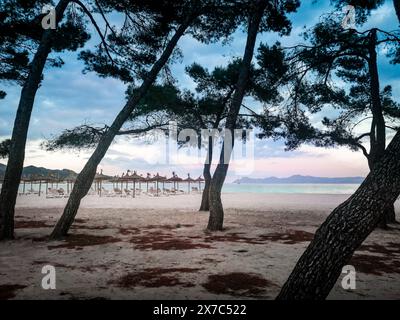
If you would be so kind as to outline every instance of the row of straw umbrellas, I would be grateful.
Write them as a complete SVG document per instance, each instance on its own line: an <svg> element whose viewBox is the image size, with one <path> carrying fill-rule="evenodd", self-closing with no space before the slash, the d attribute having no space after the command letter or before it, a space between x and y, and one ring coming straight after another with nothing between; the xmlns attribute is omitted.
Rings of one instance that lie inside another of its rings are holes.
<svg viewBox="0 0 400 320"><path fill-rule="evenodd" d="M45 186L45 192L47 196L49 187L58 189L58 185L62 183L66 183L67 187L67 193L69 193L72 188L74 181L75 183L76 177L72 175L67 177L63 178L53 175L48 175L46 176L38 174L36 175L23 176L21 179L22 190L22 194L26 194L26 188L30 186L30 190L28 190L28 194L33 191L33 185L39 185L37 192L39 196L43 193L42 191L42 187Z"/></svg>
<svg viewBox="0 0 400 320"><path fill-rule="evenodd" d="M128 184L132 183L133 187L133 197L136 197L136 185L138 184L140 190L142 182L146 184L147 192L149 191L149 184L154 183L156 187L156 196L159 192L159 186L161 183L164 190L165 188L165 183L173 183L174 189L179 190L180 183L187 183L188 192L190 194L191 186L198 183L199 191L201 191L201 183L205 181L201 176L196 179L191 178L189 173L185 179L181 178L174 172L170 178L158 174L152 175L148 172L145 176L134 171L128 171L120 176L110 176L103 174L102 170L98 173L96 173L94 180L94 189L100 197L102 194L104 182L112 183L114 188L120 185L122 190L124 185L125 185L128 190ZM52 175L45 176L41 175L31 175L29 176L25 176L21 178L22 189L22 193L26 194L26 188L30 186L29 192L33 191L33 185L39 185L37 192L39 196L43 193L41 188L45 186L45 193L48 194L49 187L58 189L58 185L62 183L66 183L68 193L71 191L76 180L76 176L72 175L62 178Z"/></svg>
<svg viewBox="0 0 400 320"><path fill-rule="evenodd" d="M128 184L132 183L133 187L133 191L132 196L135 197L136 195L136 185L138 184L141 190L141 184L144 183L146 184L147 193L149 190L149 184L154 183L156 187L156 196L159 192L159 185L162 184L162 188L165 189L165 183L173 183L173 188L179 190L179 183L187 183L188 193L190 193L191 185L198 183L199 191L201 191L201 183L205 181L201 176L196 179L191 178L189 173L185 179L181 178L174 172L173 172L171 177L162 176L158 173L152 176L149 172L145 176L134 171L129 170L120 176L115 176L111 177L103 174L103 172L97 173L94 180L95 184L95 192L96 190L101 197L102 189L102 185L105 181L113 184L113 187L121 185L121 189L122 191L124 184L128 190Z"/></svg>

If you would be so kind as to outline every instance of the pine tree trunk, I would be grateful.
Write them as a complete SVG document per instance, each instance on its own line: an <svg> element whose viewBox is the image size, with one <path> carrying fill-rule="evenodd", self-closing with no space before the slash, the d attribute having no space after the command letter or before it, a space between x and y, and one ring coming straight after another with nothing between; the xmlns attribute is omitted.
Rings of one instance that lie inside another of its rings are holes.
<svg viewBox="0 0 400 320"><path fill-rule="evenodd" d="M209 203L209 194L211 179L211 167L213 155L213 138L209 136L208 150L206 159L203 170L203 174L205 181L205 185L202 194L202 198L200 207L199 211L209 211L210 206Z"/></svg>
<svg viewBox="0 0 400 320"><path fill-rule="evenodd" d="M393 206L391 206L386 215L386 220L387 218L388 223L396 224L400 224L399 223L396 218L395 206L393 203ZM400 0L394 0L394 4L395 10L400 24Z"/></svg>
<svg viewBox="0 0 400 320"><path fill-rule="evenodd" d="M256 10L253 15L249 17L249 22L246 46L241 68L235 92L232 99L227 117L225 129L232 131L235 129L238 115L246 91L255 45L259 28L266 6L266 1L259 1L256 5ZM224 213L221 198L221 190L226 177L230 162L225 160L230 158L234 142L232 138L232 148L230 148L229 153L225 158L224 153L224 146L223 146L220 157L219 163L211 180L209 195L210 209L210 214L207 229L210 231L215 231L222 230L223 228Z"/></svg>
<svg viewBox="0 0 400 320"><path fill-rule="evenodd" d="M165 65L169 59L178 41L183 35L190 24L194 17L190 15L185 23L180 26L170 40L164 51L152 68L136 94L129 99L127 103L117 116L110 128L101 138L94 152L78 176L75 184L63 213L56 225L50 237L53 240L62 238L66 236L74 220L80 205L81 199L86 196L89 190L96 173L97 167L103 158L116 135L134 110L137 104L145 95L150 87L156 79L160 71Z"/></svg>
<svg viewBox="0 0 400 320"><path fill-rule="evenodd" d="M393 0L394 4L394 5L396 12L399 22L400 24L400 0Z"/></svg>
<svg viewBox="0 0 400 320"><path fill-rule="evenodd" d="M388 209L385 212L386 222L389 224L398 224L398 220L397 222L396 217L395 207L394 203L388 205Z"/></svg>
<svg viewBox="0 0 400 320"><path fill-rule="evenodd" d="M388 204L388 205L383 215L381 220L378 225L378 227L384 229L388 229L388 224L398 224L397 220L396 219L395 206L393 202L392 204Z"/></svg>
<svg viewBox="0 0 400 320"><path fill-rule="evenodd" d="M379 162L384 153L386 146L386 125L381 102L379 74L376 49L377 45L377 30L373 29L370 34L368 67L370 78L370 85L372 108L373 119L371 128L370 141L371 142L370 149L369 161L370 171L374 168L375 164ZM380 228L387 229L387 223L396 223L394 203L388 204L388 205L388 206L378 225Z"/></svg>
<svg viewBox="0 0 400 320"><path fill-rule="evenodd" d="M43 33L39 46L30 65L29 73L22 89L13 129L10 149L8 161L0 196L0 240L7 239L13 239L14 235L14 213L16 201L24 163L26 140L32 111L37 90L41 81L43 70L49 54L51 50L52 40L55 30L47 29ZM69 0L61 0L55 8L57 22L62 21Z"/></svg>
<svg viewBox="0 0 400 320"><path fill-rule="evenodd" d="M199 211L209 211L210 206L209 201L209 194L211 179L211 174L210 170L211 164L204 164L203 174L205 181L204 190L203 188L201 204Z"/></svg>
<svg viewBox="0 0 400 320"><path fill-rule="evenodd" d="M212 178L210 186L209 194L210 212L207 230L212 231L219 231L223 230L224 212L222 203L221 198L221 192L224 181L228 170L229 164L219 164L216 169Z"/></svg>
<svg viewBox="0 0 400 320"><path fill-rule="evenodd" d="M369 158L373 165L378 162L383 155L386 147L386 125L381 101L380 90L380 86L378 65L376 49L377 45L377 29L372 29L370 33L370 38L368 48L369 55L368 60L368 66L371 97L371 110L373 117L373 124L371 132L371 142Z"/></svg>
<svg viewBox="0 0 400 320"><path fill-rule="evenodd" d="M297 263L289 278L283 287L277 299L303 300L308 299L325 299L333 287L341 273L343 266L347 264L355 251L375 228L390 204L394 203L400 193L400 132L398 132L389 145L382 158L376 165L356 192L346 201L336 208L316 232L315 237Z"/></svg>

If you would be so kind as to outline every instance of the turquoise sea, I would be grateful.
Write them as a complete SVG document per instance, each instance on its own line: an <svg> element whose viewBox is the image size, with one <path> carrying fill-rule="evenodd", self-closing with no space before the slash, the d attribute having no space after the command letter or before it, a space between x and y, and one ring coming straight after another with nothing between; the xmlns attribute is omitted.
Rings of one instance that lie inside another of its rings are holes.
<svg viewBox="0 0 400 320"><path fill-rule="evenodd" d="M288 194L294 193L311 194L352 194L360 186L357 184L242 184L226 183L223 188L223 192L232 193L238 193L242 192L253 193L275 193L282 194L280 193Z"/></svg>

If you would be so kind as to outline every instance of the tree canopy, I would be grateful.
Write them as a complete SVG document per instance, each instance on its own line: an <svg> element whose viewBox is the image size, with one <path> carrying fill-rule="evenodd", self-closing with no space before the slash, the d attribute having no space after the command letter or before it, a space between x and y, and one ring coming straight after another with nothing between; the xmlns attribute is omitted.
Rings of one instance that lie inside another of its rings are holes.
<svg viewBox="0 0 400 320"><path fill-rule="evenodd" d="M44 30L41 25L41 20L46 13L42 13L42 7L49 5L49 1L39 0L21 1L9 0L5 0L0 2L0 82L14 82L22 86L28 75L30 61L40 42ZM90 36L85 25L86 21L81 11L74 7L70 7L65 18L55 31L54 40L52 44L52 48L54 52L61 52L65 50L74 51L81 47L89 40ZM48 59L47 64L50 67L60 67L65 63L60 57L54 56ZM4 98L5 94L2 90L0 97Z"/></svg>
<svg viewBox="0 0 400 320"><path fill-rule="evenodd" d="M378 61L380 47L385 46L387 57L391 59L391 63L398 63L399 45L399 31L393 31L389 32L374 28L360 32L353 29L345 30L340 24L340 20L335 17L328 17L309 30L305 32L304 37L308 42L286 50L287 60L291 65L289 76L291 80L290 99L287 108L287 112L291 113L296 121L302 123L302 127L288 126L287 131L289 149L297 148L300 144L305 142L312 143L318 146L330 147L340 145L347 146L353 150L361 150L373 164L375 148L385 149L385 127L396 131L400 114L400 105L392 99L392 89L390 85L380 89ZM322 125L312 125L307 119L306 113L319 115L324 114ZM370 142L370 152L364 147L363 142L368 137ZM365 125L367 120L371 122L371 126L365 132ZM379 139L379 130L383 133ZM306 121L298 121L299 117ZM339 80L343 83L338 85Z"/></svg>
<svg viewBox="0 0 400 320"><path fill-rule="evenodd" d="M0 158L6 158L8 157L11 143L11 140L9 139L7 139L0 142Z"/></svg>

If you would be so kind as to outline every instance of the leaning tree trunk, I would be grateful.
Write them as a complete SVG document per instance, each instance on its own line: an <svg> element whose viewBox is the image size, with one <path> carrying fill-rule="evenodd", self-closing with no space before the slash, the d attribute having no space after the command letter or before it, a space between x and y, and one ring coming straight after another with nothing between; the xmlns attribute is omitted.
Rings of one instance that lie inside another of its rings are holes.
<svg viewBox="0 0 400 320"><path fill-rule="evenodd" d="M378 225L380 228L384 229L388 229L388 224L397 224L399 223L396 218L395 205L394 203L389 203L391 204L388 204L385 210L381 220Z"/></svg>
<svg viewBox="0 0 400 320"><path fill-rule="evenodd" d="M231 132L235 129L238 115L246 91L255 45L259 28L266 6L266 1L259 1L257 5L257 10L253 16L249 17L249 22L247 40L241 68L235 92L232 99L227 117L225 128ZM210 231L217 231L223 229L223 225L224 213L221 198L221 192L227 173L229 166L229 161L225 161L230 158L234 142L233 135L232 133L232 147L227 152L223 146L218 164L211 181L209 194L210 214L207 229ZM230 153L225 156L226 152Z"/></svg>
<svg viewBox="0 0 400 320"><path fill-rule="evenodd" d="M22 89L13 129L9 156L0 197L0 240L5 239L12 239L14 236L14 213L16 201L24 163L27 135L32 111L37 90L41 81L42 74L46 61L51 50L53 34L56 30L47 29L43 33L39 46L30 65L29 73ZM56 19L57 23L63 19L64 12L70 0L61 0L55 8Z"/></svg>
<svg viewBox="0 0 400 320"><path fill-rule="evenodd" d="M209 137L209 142L207 156L206 162L205 162L203 170L203 174L205 182L204 188L202 194L202 198L200 207L199 211L209 211L210 206L209 203L209 193L211 181L211 168L213 153L213 141L211 137Z"/></svg>
<svg viewBox="0 0 400 320"><path fill-rule="evenodd" d="M350 198L335 209L317 231L313 240L297 263L289 278L283 287L277 299L301 300L306 299L325 299L333 287L341 273L343 266L347 264L355 251L376 227L389 204L394 203L400 193L400 132L398 132L390 143L381 160L376 165L356 192Z"/></svg>
<svg viewBox="0 0 400 320"><path fill-rule="evenodd" d="M130 98L124 107L119 113L106 133L101 138L94 152L87 162L83 169L79 174L66 206L64 210L63 214L57 223L50 237L53 240L62 238L67 234L73 222L79 208L81 200L86 195L89 190L96 173L97 167L106 153L113 140L123 125L132 113L137 104L145 95L150 87L156 79L160 71L165 65L169 59L178 41L183 35L190 24L194 17L192 16L187 18L186 22L179 27L168 43L160 57L149 72L146 78L136 94Z"/></svg>

